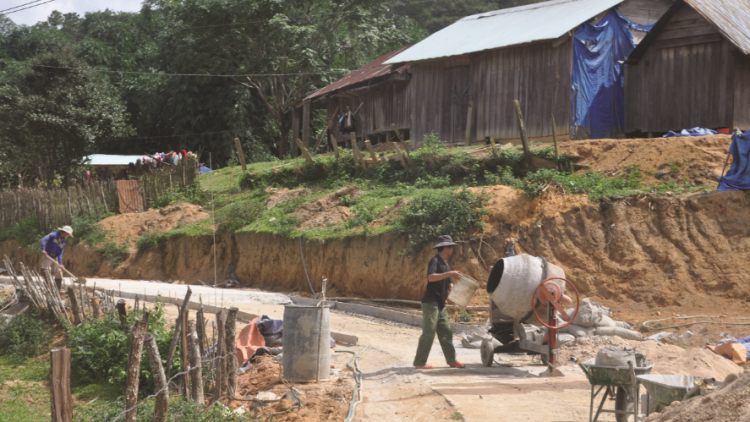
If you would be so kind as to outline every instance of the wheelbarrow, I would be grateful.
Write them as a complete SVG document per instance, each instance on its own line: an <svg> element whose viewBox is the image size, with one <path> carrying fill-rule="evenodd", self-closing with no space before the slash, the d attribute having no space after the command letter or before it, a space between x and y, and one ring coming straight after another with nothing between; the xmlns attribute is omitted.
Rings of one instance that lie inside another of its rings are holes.
<svg viewBox="0 0 750 422"><path fill-rule="evenodd" d="M617 422L629 422L632 415L632 422L638 422L639 396L640 383L637 377L641 375L649 374L655 364L644 360L636 361L636 367L629 361L627 367L596 365L595 358L581 363L575 356L572 360L578 364L591 384L590 409L589 422L597 422L601 413L614 413ZM603 409L607 397L615 397L615 410ZM594 403L603 391L596 413L594 415Z"/></svg>
<svg viewBox="0 0 750 422"><path fill-rule="evenodd" d="M643 384L648 393L646 407L648 416L652 399L656 402L655 411L658 411L677 401L683 401L696 396L700 394L700 387L704 385L711 385L718 387L722 384L717 382L712 378L706 378L682 375L639 375L637 377L639 382Z"/></svg>

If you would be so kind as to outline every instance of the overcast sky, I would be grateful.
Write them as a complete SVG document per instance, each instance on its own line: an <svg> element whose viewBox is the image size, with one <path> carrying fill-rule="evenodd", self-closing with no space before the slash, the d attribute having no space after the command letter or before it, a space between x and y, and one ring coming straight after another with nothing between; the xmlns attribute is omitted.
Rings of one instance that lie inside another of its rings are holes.
<svg viewBox="0 0 750 422"><path fill-rule="evenodd" d="M138 12L141 8L142 0L109 0L105 1L97 0L55 0L55 1L15 13L7 14L15 23L20 24L32 25L40 21L45 21L52 11L57 10L63 13L68 13L75 12L82 16L87 12L109 9L115 11ZM33 1L34 0L0 0L0 10L6 9Z"/></svg>

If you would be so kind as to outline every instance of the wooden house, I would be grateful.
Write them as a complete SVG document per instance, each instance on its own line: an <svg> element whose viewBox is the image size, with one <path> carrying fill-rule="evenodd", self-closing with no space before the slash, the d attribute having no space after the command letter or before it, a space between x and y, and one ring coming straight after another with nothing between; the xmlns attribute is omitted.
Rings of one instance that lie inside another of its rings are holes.
<svg viewBox="0 0 750 422"><path fill-rule="evenodd" d="M340 143L346 142L350 146L350 133L342 133L340 120L346 112L351 112L356 136L361 141L367 137L375 143L394 139L393 124L400 132L401 136L408 138L410 128L411 100L409 65L403 64L395 66L382 63L410 47L405 46L384 55L372 61L339 80L306 96L293 115L292 131L294 138L300 138L305 146L314 146L318 143L326 144L322 138L310 140L310 109L325 109L327 117L327 132Z"/></svg>
<svg viewBox="0 0 750 422"><path fill-rule="evenodd" d="M626 131L656 134L693 127L750 129L750 4L745 0L679 0L668 10L629 58L626 69Z"/></svg>
<svg viewBox="0 0 750 422"><path fill-rule="evenodd" d="M592 51L599 47L611 46L615 41L607 36L622 38L622 31L629 31L632 36L625 37L632 48L645 36L646 32L672 5L672 0L556 0L469 16L434 34L385 62L394 65L410 64L411 140L419 144L426 134L434 132L448 143L472 142L492 138L505 142L519 141L519 131L513 101L519 99L528 135L534 141L552 141L551 115L556 119L555 132L559 139L595 137L605 137L600 134L592 134L591 127L605 126L607 137L624 133L622 110L605 110L585 108L594 100L601 102L602 95L612 97L613 104L621 94L621 61L609 61L608 68L581 70L576 61L576 44ZM587 78L589 72L600 72L609 80L596 88L575 86L575 76ZM611 19L620 26L609 31L590 28L604 19ZM594 41L583 41L579 35L594 34L599 37Z"/></svg>

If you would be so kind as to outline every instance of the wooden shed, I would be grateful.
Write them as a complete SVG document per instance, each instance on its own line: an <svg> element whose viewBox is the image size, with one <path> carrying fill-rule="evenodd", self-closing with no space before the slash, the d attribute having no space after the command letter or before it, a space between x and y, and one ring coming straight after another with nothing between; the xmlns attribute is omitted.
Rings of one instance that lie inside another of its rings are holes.
<svg viewBox="0 0 750 422"><path fill-rule="evenodd" d="M656 134L693 127L750 129L750 4L745 0L680 0L673 5L631 55L626 66L626 131Z"/></svg>
<svg viewBox="0 0 750 422"><path fill-rule="evenodd" d="M584 91L575 85L575 44L596 48L579 38L579 32L586 24L595 24L605 19L617 20L631 35L625 36L632 49L672 4L672 0L556 0L546 2L469 16L436 33L389 60L385 64L411 63L411 99L412 109L411 132L413 142L420 143L425 135L434 132L448 143L473 142L491 138L505 142L519 141L518 125L513 105L514 100L520 101L528 135L532 140L543 142L552 140L551 115L555 116L556 126L555 132L559 139L589 137L598 119L609 119L615 129L607 132L608 137L624 133L622 109L590 115L584 103L603 93L613 96L619 81L621 97L621 62L611 61L604 74L611 79L595 92ZM600 44L612 44L616 41L603 29ZM623 37L623 33L614 31L612 37Z"/></svg>
<svg viewBox="0 0 750 422"><path fill-rule="evenodd" d="M382 63L410 47L405 46L381 56L339 80L306 96L294 113L292 133L295 138L300 138L305 146L313 145L323 138L310 140L310 109L325 109L327 118L326 133L330 133L339 143L350 142L350 133L343 133L340 129L340 120L344 113L351 112L357 138L361 141L367 137L375 143L394 139L393 124L400 132L401 136L408 137L410 128L411 106L411 96L409 64L387 65Z"/></svg>

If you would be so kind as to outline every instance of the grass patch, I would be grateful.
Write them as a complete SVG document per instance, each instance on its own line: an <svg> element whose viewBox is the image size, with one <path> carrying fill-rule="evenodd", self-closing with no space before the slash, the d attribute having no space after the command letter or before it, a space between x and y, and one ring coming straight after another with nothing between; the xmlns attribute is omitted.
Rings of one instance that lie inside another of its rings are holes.
<svg viewBox="0 0 750 422"><path fill-rule="evenodd" d="M41 422L50 420L49 389L48 385L49 371L49 362L41 360L24 358L17 356L0 356L0 422Z"/></svg>

